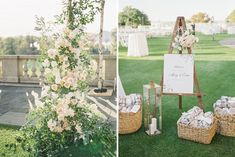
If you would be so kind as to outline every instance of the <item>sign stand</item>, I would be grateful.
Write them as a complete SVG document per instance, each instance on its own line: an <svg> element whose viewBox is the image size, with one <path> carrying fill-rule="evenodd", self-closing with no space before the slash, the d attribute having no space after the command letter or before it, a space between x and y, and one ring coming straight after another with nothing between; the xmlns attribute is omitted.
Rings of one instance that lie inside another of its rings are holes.
<svg viewBox="0 0 235 157"><path fill-rule="evenodd" d="M175 95L179 97L179 108L182 112L182 96L197 96L198 102L198 106L202 109L204 110L204 107L202 101L202 97L203 95L200 90L199 83L196 72L195 63L194 65L194 78L195 92L193 93L163 93L163 75L160 83L161 87L161 91L162 95ZM170 44L168 50L168 54L172 54L173 53L173 49L172 44L177 34L177 32L182 33L183 33L184 30L186 30L186 25L185 18L183 17L177 17L177 19L174 28L173 33ZM187 47L188 54L192 54L192 49L190 46L188 49ZM179 51L179 54L182 54L182 51Z"/></svg>

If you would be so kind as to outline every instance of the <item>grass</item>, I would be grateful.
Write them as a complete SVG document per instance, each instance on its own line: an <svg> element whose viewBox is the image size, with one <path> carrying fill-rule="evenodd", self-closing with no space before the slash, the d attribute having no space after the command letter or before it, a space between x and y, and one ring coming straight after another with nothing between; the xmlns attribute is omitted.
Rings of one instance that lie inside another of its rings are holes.
<svg viewBox="0 0 235 157"><path fill-rule="evenodd" d="M3 157L24 157L28 155L27 152L22 151L24 150L18 149L17 148L17 153L14 152L10 150L6 147L5 148L6 144L8 144L16 142L15 140L15 136L16 137L18 133L17 130L20 128L15 126L0 125L0 156Z"/></svg>
<svg viewBox="0 0 235 157"><path fill-rule="evenodd" d="M163 132L161 135L150 137L145 134L143 127L137 132L129 135L119 135L119 156L122 157L198 157L235 157L235 138L216 135L210 145L205 145L177 138L177 130L176 123L181 114L178 108L178 97L172 96L164 96L162 100L163 106ZM218 41L230 38L235 39L234 35L219 34L215 36L215 41L213 41L211 36L197 34L200 40L198 44L193 51L196 59L195 64L202 92L207 95L203 97L203 101L206 111L213 111L212 105L221 95L235 96L235 49L224 47L219 44ZM123 84L126 94L135 93L142 93L143 88L143 84L147 84L151 79L158 83L159 83L162 75L163 67L163 56L167 51L170 39L170 37L159 37L148 39L149 52L150 52L149 56L143 57L127 57L127 49L122 47L119 48L119 74ZM196 104L197 106L197 99L194 97L183 97L183 110L186 111Z"/></svg>
<svg viewBox="0 0 235 157"><path fill-rule="evenodd" d="M19 148L18 147L14 153L14 151L7 148L6 145L7 144L15 143L15 137L17 136L19 127L14 126L4 125L1 124L0 127L0 157L29 157L29 154L21 149ZM78 147L70 147L66 152L62 152L60 156L61 157L66 157L70 156L71 153L72 157L101 157L100 150L104 149L103 148L102 144L98 141L100 140L98 138L96 144L94 142L88 145L84 146L82 145Z"/></svg>

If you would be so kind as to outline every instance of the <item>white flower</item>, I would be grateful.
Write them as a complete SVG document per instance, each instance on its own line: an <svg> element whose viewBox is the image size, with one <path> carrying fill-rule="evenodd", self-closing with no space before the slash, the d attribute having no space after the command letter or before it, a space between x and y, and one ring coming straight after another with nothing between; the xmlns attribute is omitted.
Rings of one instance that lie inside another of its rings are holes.
<svg viewBox="0 0 235 157"><path fill-rule="evenodd" d="M57 122L51 119L47 122L48 128L51 130L49 131L54 131L55 128L57 124Z"/></svg>
<svg viewBox="0 0 235 157"><path fill-rule="evenodd" d="M70 92L67 94L66 93L66 97L65 95L66 99L68 99L70 100L74 95L74 93Z"/></svg>
<svg viewBox="0 0 235 157"><path fill-rule="evenodd" d="M54 49L50 49L46 52L48 53L48 57L54 59L57 54L57 51Z"/></svg>
<svg viewBox="0 0 235 157"><path fill-rule="evenodd" d="M46 68L44 72L45 75L50 75L52 72L52 70L48 68Z"/></svg>
<svg viewBox="0 0 235 157"><path fill-rule="evenodd" d="M61 80L60 73L59 72L55 74L55 82L56 84L60 84Z"/></svg>
<svg viewBox="0 0 235 157"><path fill-rule="evenodd" d="M62 29L64 30L62 30L65 35L67 35L72 31L66 27L64 28Z"/></svg>
<svg viewBox="0 0 235 157"><path fill-rule="evenodd" d="M82 129L80 125L78 123L75 127L75 128L77 132L77 133L82 134Z"/></svg>
<svg viewBox="0 0 235 157"><path fill-rule="evenodd" d="M65 82L64 85L65 88L70 88L70 84L67 82Z"/></svg>
<svg viewBox="0 0 235 157"><path fill-rule="evenodd" d="M56 61L52 61L51 64L52 67L56 67L58 64L57 65Z"/></svg>
<svg viewBox="0 0 235 157"><path fill-rule="evenodd" d="M48 90L49 92L50 88L49 86L43 86L42 89L41 93L41 97L44 97L48 95Z"/></svg>
<svg viewBox="0 0 235 157"><path fill-rule="evenodd" d="M70 38L68 39L72 39L71 40L75 38L77 34L74 32L70 32L68 36Z"/></svg>
<svg viewBox="0 0 235 157"><path fill-rule="evenodd" d="M58 38L55 43L55 46L57 49L64 45L64 42L62 38Z"/></svg>
<svg viewBox="0 0 235 157"><path fill-rule="evenodd" d="M174 40L176 41L174 42L178 42L179 38L176 36Z"/></svg>
<svg viewBox="0 0 235 157"><path fill-rule="evenodd" d="M53 84L51 87L51 88L53 91L57 91L58 89L58 85L57 84Z"/></svg>
<svg viewBox="0 0 235 157"><path fill-rule="evenodd" d="M45 59L42 64L43 68L44 66L45 68L50 66L50 63L48 59Z"/></svg>
<svg viewBox="0 0 235 157"><path fill-rule="evenodd" d="M63 122L63 129L67 130L71 130L71 128L68 122L69 121L65 119Z"/></svg>
<svg viewBox="0 0 235 157"><path fill-rule="evenodd" d="M63 63L65 60L65 56L64 55L60 55L59 58L59 62Z"/></svg>
<svg viewBox="0 0 235 157"><path fill-rule="evenodd" d="M58 94L53 92L52 91L51 96L53 99L57 99L58 98Z"/></svg>
<svg viewBox="0 0 235 157"><path fill-rule="evenodd" d="M70 116L68 117L73 117L75 115L75 111L71 108L68 106L68 104L61 103L56 106L56 111L58 115L58 119L60 120L64 120L64 118Z"/></svg>
<svg viewBox="0 0 235 157"><path fill-rule="evenodd" d="M63 132L63 128L59 125L54 128L54 132L60 133Z"/></svg>
<svg viewBox="0 0 235 157"><path fill-rule="evenodd" d="M76 105L78 102L78 100L76 99L71 99L71 103L74 105Z"/></svg>
<svg viewBox="0 0 235 157"><path fill-rule="evenodd" d="M69 67L70 63L69 65L69 62L65 61L64 63L63 61L62 68L65 69L68 67Z"/></svg>

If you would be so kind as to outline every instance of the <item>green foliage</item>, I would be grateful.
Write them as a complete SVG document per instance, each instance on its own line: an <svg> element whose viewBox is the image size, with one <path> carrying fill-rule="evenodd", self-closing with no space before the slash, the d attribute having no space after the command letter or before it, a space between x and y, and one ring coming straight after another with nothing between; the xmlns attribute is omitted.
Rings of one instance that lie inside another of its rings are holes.
<svg viewBox="0 0 235 157"><path fill-rule="evenodd" d="M10 37L4 38L0 38L0 54L3 55L35 55L39 54L39 50L37 48L35 44L38 40L38 37L32 36L27 35L27 36Z"/></svg>
<svg viewBox="0 0 235 157"><path fill-rule="evenodd" d="M213 17L209 17L209 15L207 13L199 12L195 14L191 17L190 21L194 23L204 23L213 22Z"/></svg>
<svg viewBox="0 0 235 157"><path fill-rule="evenodd" d="M128 6L124 8L122 12L120 12L118 17L119 23L118 21L119 25L123 26L127 26L138 27L140 25L150 25L151 23L147 15L143 12L137 9L130 6Z"/></svg>
<svg viewBox="0 0 235 157"><path fill-rule="evenodd" d="M54 46L54 38L56 38L56 35L53 35L52 32L53 22L45 22L45 19L42 17L40 17L36 16L36 25L34 29L39 32L40 32L41 35L38 40L40 45L40 50L43 55L49 48L55 47Z"/></svg>
<svg viewBox="0 0 235 157"><path fill-rule="evenodd" d="M226 19L227 22L231 23L235 23L235 10L233 10Z"/></svg>
<svg viewBox="0 0 235 157"><path fill-rule="evenodd" d="M58 16L56 16L58 24L59 23L63 23L67 24L69 29L73 30L73 29L77 28L81 28L82 30L81 26L85 26L85 25L90 23L94 21L94 17L98 12L100 9L100 0L64 0L64 6L66 9ZM65 22L69 21L69 23L65 23ZM70 6L71 3L71 8Z"/></svg>

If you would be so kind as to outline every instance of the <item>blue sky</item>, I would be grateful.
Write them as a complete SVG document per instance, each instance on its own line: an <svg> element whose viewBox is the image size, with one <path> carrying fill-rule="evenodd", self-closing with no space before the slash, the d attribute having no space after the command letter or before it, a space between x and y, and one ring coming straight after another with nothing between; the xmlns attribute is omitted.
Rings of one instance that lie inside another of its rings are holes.
<svg viewBox="0 0 235 157"><path fill-rule="evenodd" d="M35 15L42 16L49 20L53 18L53 16L61 12L62 5L62 0L0 0L0 36L10 36L23 35L27 35L38 34L34 31L35 23ZM116 15L117 9L117 0L106 0L105 11L104 30L108 30L108 31L116 27L117 19L117 13ZM88 25L87 30L90 32L98 32L99 26L99 15L97 15L95 20L93 24Z"/></svg>
<svg viewBox="0 0 235 157"><path fill-rule="evenodd" d="M233 9L235 9L235 0L119 0L119 11L122 10L125 6L130 5L134 7L138 8L143 11L148 15L151 20L156 21L175 21L176 17L179 16L184 16L187 18L191 17L193 14L200 11L205 12L209 14L209 16L214 16L214 17L216 21L220 21L224 20Z"/></svg>

